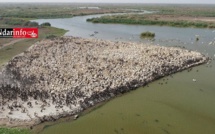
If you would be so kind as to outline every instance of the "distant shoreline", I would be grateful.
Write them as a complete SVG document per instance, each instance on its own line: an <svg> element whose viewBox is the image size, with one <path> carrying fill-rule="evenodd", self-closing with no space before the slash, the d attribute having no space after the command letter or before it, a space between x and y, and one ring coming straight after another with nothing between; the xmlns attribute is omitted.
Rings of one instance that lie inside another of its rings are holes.
<svg viewBox="0 0 215 134"><path fill-rule="evenodd" d="M118 3L116 2L117 3L109 2L100 2L102 3L94 2L0 2L1 3L6 4L10 3L9 4L13 3L14 4L24 4L22 3L30 4L34 3L39 4L51 4L49 5L56 4L62 4L60 5L69 4L95 4L93 5L100 4L123 4L121 5L126 4L141 4L154 5L158 5L156 4L161 5L215 5L215 3L150 3L144 2L146 3L142 2L143 3L127 2Z"/></svg>
<svg viewBox="0 0 215 134"><path fill-rule="evenodd" d="M168 15L156 14L144 15L144 16L136 14L132 14L134 15L120 15L108 16L104 16L97 18L91 18L86 20L89 22L95 23L114 24L124 24L143 25L152 25L165 26L178 27L182 27L205 28L211 28L211 29L215 28L215 17L198 17L186 16Z"/></svg>

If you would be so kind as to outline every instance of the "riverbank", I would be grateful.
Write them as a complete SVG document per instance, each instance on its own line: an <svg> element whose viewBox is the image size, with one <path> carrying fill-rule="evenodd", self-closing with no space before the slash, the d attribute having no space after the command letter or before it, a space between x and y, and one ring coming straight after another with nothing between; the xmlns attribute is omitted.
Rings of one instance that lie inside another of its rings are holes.
<svg viewBox="0 0 215 134"><path fill-rule="evenodd" d="M95 23L107 23L126 24L130 24L149 25L170 26L177 27L185 27L204 28L215 28L215 17L200 17L177 15L167 15L161 14L157 13L159 14L141 15L137 14L121 15L107 16L103 16L99 18L95 18L87 19L87 21Z"/></svg>
<svg viewBox="0 0 215 134"><path fill-rule="evenodd" d="M1 106L0 125L13 126L30 126L41 123L45 121L53 121L62 117L76 115L88 108L93 106L98 103L109 99L119 94L121 94L145 85L152 81L162 77L206 62L207 58L200 53L183 49L172 47L165 47L123 42L115 42L93 39L85 39L74 37L62 37L56 39L40 41L35 44L23 53L15 57L4 67L0 76L0 82Z"/></svg>
<svg viewBox="0 0 215 134"><path fill-rule="evenodd" d="M136 4L136 9L144 9L148 11L156 11L151 14L146 14L142 15L138 14L116 15L112 16L103 16L99 18L93 18L87 20L90 21L94 23L109 23L124 24L128 24L149 25L167 26L178 27L185 27L206 28L215 28L215 17L214 15L215 11L213 6L211 5L179 5L181 4L175 5L158 5L154 4L156 5L140 5L143 7L138 7Z"/></svg>

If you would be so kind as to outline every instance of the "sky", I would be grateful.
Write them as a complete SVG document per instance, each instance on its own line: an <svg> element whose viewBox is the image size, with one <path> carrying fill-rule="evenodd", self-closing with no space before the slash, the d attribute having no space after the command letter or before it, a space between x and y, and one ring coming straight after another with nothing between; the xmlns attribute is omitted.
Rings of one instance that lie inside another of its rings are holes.
<svg viewBox="0 0 215 134"><path fill-rule="evenodd" d="M0 2L77 2L81 3L85 2L89 3L93 2L94 3L185 3L202 4L215 4L215 0L0 0Z"/></svg>

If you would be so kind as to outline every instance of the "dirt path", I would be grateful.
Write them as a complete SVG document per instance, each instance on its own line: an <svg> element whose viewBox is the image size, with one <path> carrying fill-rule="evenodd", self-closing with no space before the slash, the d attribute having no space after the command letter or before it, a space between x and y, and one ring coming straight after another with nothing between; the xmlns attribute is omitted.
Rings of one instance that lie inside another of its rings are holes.
<svg viewBox="0 0 215 134"><path fill-rule="evenodd" d="M17 39L15 40L14 40L8 43L6 43L1 46L0 45L0 49L1 49L7 46L12 45L20 41L25 40L23 39Z"/></svg>

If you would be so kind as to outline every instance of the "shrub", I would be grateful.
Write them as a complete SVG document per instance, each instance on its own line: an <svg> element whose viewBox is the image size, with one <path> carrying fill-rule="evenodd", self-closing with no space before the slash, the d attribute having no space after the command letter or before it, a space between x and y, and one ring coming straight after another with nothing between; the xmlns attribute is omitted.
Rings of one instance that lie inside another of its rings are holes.
<svg viewBox="0 0 215 134"><path fill-rule="evenodd" d="M214 25L212 24L211 24L207 27L211 28L215 28L215 23Z"/></svg>
<svg viewBox="0 0 215 134"><path fill-rule="evenodd" d="M141 38L154 38L155 37L155 33L153 33L148 31L146 32L141 33L140 37L141 35Z"/></svg>
<svg viewBox="0 0 215 134"><path fill-rule="evenodd" d="M46 23L43 23L39 26L43 26L41 27L46 26L50 26L52 25L48 22L44 22Z"/></svg>

